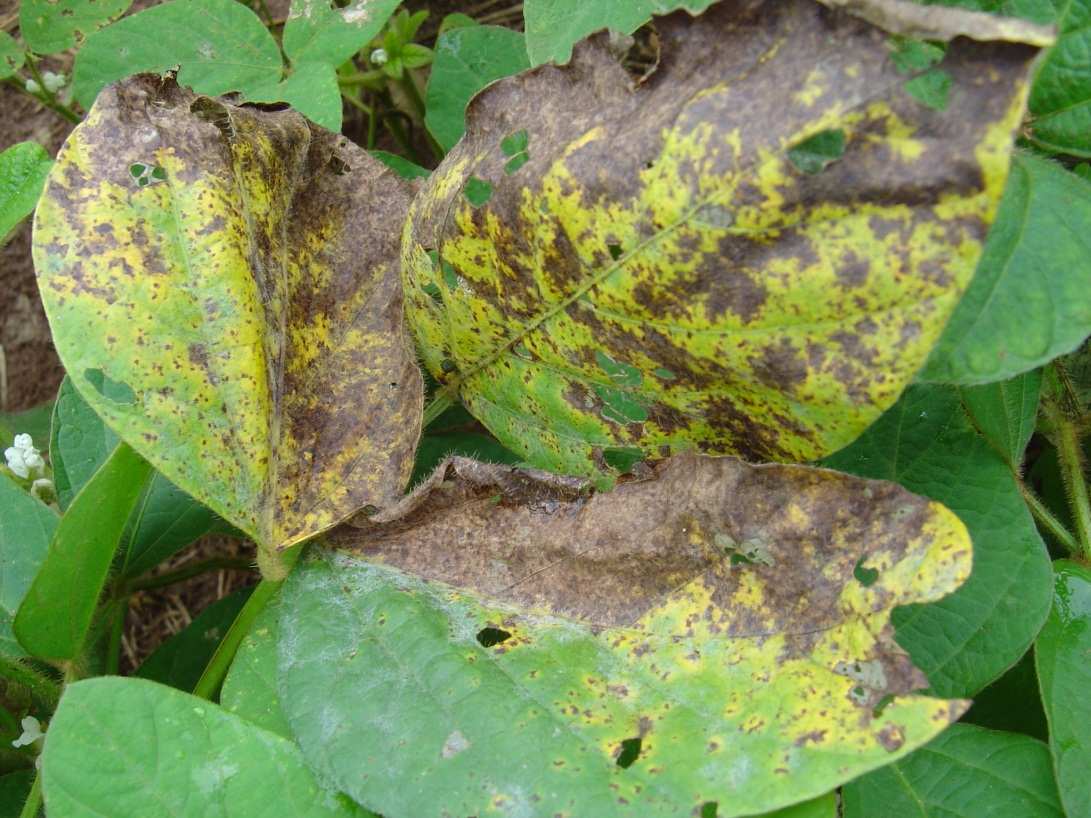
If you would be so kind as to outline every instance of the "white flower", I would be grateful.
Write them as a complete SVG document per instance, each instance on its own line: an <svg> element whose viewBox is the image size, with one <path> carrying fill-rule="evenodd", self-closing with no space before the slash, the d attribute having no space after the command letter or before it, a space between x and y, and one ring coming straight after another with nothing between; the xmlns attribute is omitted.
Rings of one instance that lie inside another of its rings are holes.
<svg viewBox="0 0 1091 818"><path fill-rule="evenodd" d="M27 479L31 477L32 473L37 477L44 473L45 463L38 449L34 447L32 437L28 434L17 434L14 440L14 445L5 450L5 458L9 469L20 478Z"/></svg>
<svg viewBox="0 0 1091 818"><path fill-rule="evenodd" d="M12 742L12 746L17 748L34 744L35 742L44 737L44 733L41 729L40 722L34 717L28 715L21 720L21 724L23 731L21 735Z"/></svg>
<svg viewBox="0 0 1091 818"><path fill-rule="evenodd" d="M373 50L370 56L370 62L375 65L380 66L385 64L388 62L389 58L387 51L382 48L378 48Z"/></svg>
<svg viewBox="0 0 1091 818"><path fill-rule="evenodd" d="M51 71L45 71L42 77L45 88L52 93L55 93L64 87L67 82L66 74L62 73L55 73Z"/></svg>
<svg viewBox="0 0 1091 818"><path fill-rule="evenodd" d="M53 481L47 478L34 479L30 489L30 494L45 503L51 502L56 497L55 487Z"/></svg>
<svg viewBox="0 0 1091 818"><path fill-rule="evenodd" d="M33 79L26 79L25 84L25 90L32 95L36 95L41 93L41 86Z"/></svg>

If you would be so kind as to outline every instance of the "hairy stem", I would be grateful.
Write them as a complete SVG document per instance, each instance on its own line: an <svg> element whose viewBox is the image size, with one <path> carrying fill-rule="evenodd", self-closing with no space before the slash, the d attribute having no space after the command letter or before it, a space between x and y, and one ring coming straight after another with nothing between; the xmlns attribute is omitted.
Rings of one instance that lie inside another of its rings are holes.
<svg viewBox="0 0 1091 818"><path fill-rule="evenodd" d="M1041 501L1028 486L1020 482L1020 491L1032 515L1039 524L1047 531L1067 550L1073 555L1077 555L1080 551L1080 546L1078 540L1068 529Z"/></svg>
<svg viewBox="0 0 1091 818"><path fill-rule="evenodd" d="M245 558L214 557L184 565L174 570L157 575L138 578L125 585L128 593L137 591L153 589L175 584L205 573L224 569L239 570L249 570L253 568L253 561Z"/></svg>
<svg viewBox="0 0 1091 818"><path fill-rule="evenodd" d="M61 686L43 673L17 659L0 656L0 677L28 690L36 701L45 709L51 712L55 709L61 695Z"/></svg>
<svg viewBox="0 0 1091 818"><path fill-rule="evenodd" d="M1079 432L1076 422L1059 410L1052 410L1051 414L1055 427L1055 436L1062 475L1076 527L1076 533L1083 559L1091 561L1091 501L1085 476Z"/></svg>

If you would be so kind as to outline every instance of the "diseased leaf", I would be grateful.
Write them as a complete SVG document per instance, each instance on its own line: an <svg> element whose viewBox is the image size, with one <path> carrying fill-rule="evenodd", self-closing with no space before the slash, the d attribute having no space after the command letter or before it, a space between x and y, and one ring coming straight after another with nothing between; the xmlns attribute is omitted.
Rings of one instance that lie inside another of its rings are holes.
<svg viewBox="0 0 1091 818"><path fill-rule="evenodd" d="M1044 744L1028 737L959 724L953 726L925 747L903 759L848 784L842 790L845 818L980 818L1063 818Z"/></svg>
<svg viewBox="0 0 1091 818"><path fill-rule="evenodd" d="M73 48L87 36L121 15L129 8L133 0L21 0L19 7L19 26L20 34L31 50L40 54L53 54Z"/></svg>
<svg viewBox="0 0 1091 818"><path fill-rule="evenodd" d="M970 570L971 552L965 529L949 511L892 485L799 466L749 466L737 460L684 456L662 463L650 477L589 498L581 481L454 458L397 507L328 534L329 544L358 554L321 553L295 570L284 588L278 652L281 701L293 733L314 768L371 810L394 816L514 814L596 816L696 815L714 801L722 818L764 811L824 793L840 782L898 757L932 737L964 709L965 703L907 695L925 680L893 642L888 617L893 605L939 598L958 585ZM880 576L867 587L852 576L861 559Z"/></svg>
<svg viewBox="0 0 1091 818"><path fill-rule="evenodd" d="M253 589L244 588L210 604L183 629L162 643L137 669L135 675L188 692L192 691L214 652L242 608Z"/></svg>
<svg viewBox="0 0 1091 818"><path fill-rule="evenodd" d="M1036 75L1029 101L1031 115L1030 134L1035 142L1050 150L1085 157L1091 156L1091 75L1088 70L1088 54L1091 49L1091 0L1070 0L1061 4L1062 13L1058 17L1059 35L1055 44L1045 56Z"/></svg>
<svg viewBox="0 0 1091 818"><path fill-rule="evenodd" d="M225 709L269 731L290 739L292 735L280 704L276 675L279 608L274 601L265 607L242 642L222 686L219 700Z"/></svg>
<svg viewBox="0 0 1091 818"><path fill-rule="evenodd" d="M778 810L758 818L838 818L838 800L835 793L829 793L818 798ZM711 818L715 818L715 813L709 810ZM707 818L703 814L700 818Z"/></svg>
<svg viewBox="0 0 1091 818"><path fill-rule="evenodd" d="M252 87L246 95L248 101L263 102L285 101L317 124L333 132L340 132L342 125L342 102L335 67L322 62L300 64L282 81L262 86Z"/></svg>
<svg viewBox="0 0 1091 818"><path fill-rule="evenodd" d="M294 64L322 62L335 68L344 62L378 34L401 0L352 0L343 4L334 0L292 0L290 13L284 27L283 46L286 54Z"/></svg>
<svg viewBox="0 0 1091 818"><path fill-rule="evenodd" d="M1001 675L1027 651L1048 612L1050 572L1047 553L1009 467L1001 455L974 431L960 405L958 391L952 388L915 385L856 442L824 461L824 465L867 477L894 480L906 488L948 506L966 525L974 541L974 561L972 577L952 595L938 602L896 609L892 617L898 640L929 679L933 693L946 696L971 696Z"/></svg>
<svg viewBox="0 0 1091 818"><path fill-rule="evenodd" d="M884 33L845 14L828 12L809 0L762 4L722 2L694 21L685 12L657 21L664 59L653 80L633 90L628 76L599 40L585 45L568 68L543 67L493 84L470 104L467 134L415 197L402 249L407 310L427 368L449 394L456 394L506 447L540 467L608 482L607 447L636 447L655 458L693 447L760 460L813 460L850 442L892 403L921 365L969 279L1006 176L1012 132L1020 121L1032 47L952 42L942 67L953 78L952 111L932 112L905 92ZM830 129L844 134L844 154L818 174L803 173L786 156L790 149ZM501 143L524 130L530 158L512 175Z"/></svg>
<svg viewBox="0 0 1091 818"><path fill-rule="evenodd" d="M467 26L447 31L438 38L426 93L426 126L438 143L448 152L458 141L465 130L465 109L471 98L491 82L529 68L524 37L521 33L500 26Z"/></svg>
<svg viewBox="0 0 1091 818"><path fill-rule="evenodd" d="M149 814L149 797L154 796L152 814L185 818L261 818L269 815L272 804L277 814L302 818L368 818L368 814L343 798L321 788L305 764L295 745L203 700L143 679L107 677L81 681L67 687L54 717L44 751L42 771L46 809L52 818L146 818Z"/></svg>
<svg viewBox="0 0 1091 818"><path fill-rule="evenodd" d="M984 41L1007 40L1039 46L1050 46L1055 40L1053 29L1040 23L1049 22L1049 17L1043 18L1037 13L1023 14L1024 0L1001 1L991 0L819 0L830 8L843 8L899 35L926 40L951 40L960 35ZM1024 19L998 17L994 14L1017 16ZM960 6L970 9L942 8L938 6ZM1029 0L1033 5L1037 0Z"/></svg>
<svg viewBox="0 0 1091 818"><path fill-rule="evenodd" d="M399 497L411 471L423 397L419 372L404 334L396 261L396 233L408 199L404 183L348 141L318 129L291 111L268 112L221 103L145 75L108 88L64 147L36 214L35 257L40 287L59 353L78 392L108 424L169 479L259 543L267 573L271 550L304 540L366 505L382 507ZM132 172L135 162L156 167L145 187Z"/></svg>
<svg viewBox="0 0 1091 818"><path fill-rule="evenodd" d="M22 142L9 147L0 154L0 245L5 240L14 227L33 211L53 162L43 147L35 142Z"/></svg>
<svg viewBox="0 0 1091 818"><path fill-rule="evenodd" d="M23 66L25 59L25 52L22 46L9 34L5 31L0 31L0 80L6 79L13 76Z"/></svg>
<svg viewBox="0 0 1091 818"><path fill-rule="evenodd" d="M1056 356L1072 351L1091 333L1091 289L1087 285L1091 244L1086 227L1091 221L1091 183L1051 162L1023 152L1013 157L1012 169L996 221L970 286L952 316L920 377L926 381L973 384L1002 380L1043 365Z"/></svg>
<svg viewBox="0 0 1091 818"><path fill-rule="evenodd" d="M276 42L256 14L244 4L231 0L169 0L122 19L88 37L76 57L73 73L73 95L85 108L91 106L100 90L107 85L141 71L165 72L179 65L178 82L201 93L214 95L266 86L282 74L282 58Z"/></svg>
<svg viewBox="0 0 1091 818"><path fill-rule="evenodd" d="M985 438L1004 458L1012 469L1018 472L1021 466L1025 449L1035 428L1042 381L1042 370L1034 370L1010 379L979 386L964 387L960 391L962 401L973 424Z"/></svg>
<svg viewBox="0 0 1091 818"><path fill-rule="evenodd" d="M1087 700L1091 686L1091 570L1075 562L1060 561L1055 564L1055 593L1051 612L1036 642L1035 655L1043 702L1049 723L1050 744L1061 800L1068 816L1091 815L1091 779L1088 774L1091 764L1091 703Z"/></svg>
<svg viewBox="0 0 1091 818"><path fill-rule="evenodd" d="M55 512L25 491L6 476L0 474L0 654L9 657L24 657L26 653L16 640L12 630L12 621L47 552L49 543L58 524L58 517Z"/></svg>

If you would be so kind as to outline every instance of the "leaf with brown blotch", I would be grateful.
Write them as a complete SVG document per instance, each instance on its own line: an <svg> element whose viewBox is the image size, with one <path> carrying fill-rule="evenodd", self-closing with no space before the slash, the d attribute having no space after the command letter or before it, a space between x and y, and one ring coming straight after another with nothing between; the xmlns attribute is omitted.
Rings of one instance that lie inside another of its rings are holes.
<svg viewBox="0 0 1091 818"><path fill-rule="evenodd" d="M36 213L34 251L39 285L58 351L75 387L110 427L172 481L259 542L266 572L278 573L269 555L335 524L367 504L383 508L400 496L411 469L421 419L421 376L404 333L396 238L410 198L405 182L349 141L310 124L296 112L242 106L195 95L166 80L144 74L107 88L62 148Z"/></svg>
<svg viewBox="0 0 1091 818"><path fill-rule="evenodd" d="M810 461L845 446L892 404L923 363L973 273L1006 178L1013 136L1024 114L1028 73L1037 48L1020 42L952 40L941 63L915 74L897 58L897 39L867 22L808 0L725 0L695 19L683 12L657 19L661 61L655 73L635 86L601 36L580 46L569 67L544 66L491 85L469 105L466 134L414 198L402 250L407 312L428 370L508 447L537 467L607 482L634 460L693 449L763 461ZM930 8L920 21L951 37L965 21L961 12ZM1039 41L1038 31L999 24L980 27L979 37ZM865 12L904 13L908 3L855 2Z"/></svg>
<svg viewBox="0 0 1091 818"><path fill-rule="evenodd" d="M894 641L890 613L895 606L938 599L954 590L971 572L971 544L965 528L948 509L894 485L807 466L747 465L736 459L682 455L605 494L594 494L578 480L453 458L396 508L326 535L330 550L298 567L285 588L280 622L279 673L282 703L294 734L314 768L365 806L388 816L495 815L596 816L703 815L714 802L721 818L758 813L821 794L926 742L964 711L966 703L911 694L927 682Z"/></svg>

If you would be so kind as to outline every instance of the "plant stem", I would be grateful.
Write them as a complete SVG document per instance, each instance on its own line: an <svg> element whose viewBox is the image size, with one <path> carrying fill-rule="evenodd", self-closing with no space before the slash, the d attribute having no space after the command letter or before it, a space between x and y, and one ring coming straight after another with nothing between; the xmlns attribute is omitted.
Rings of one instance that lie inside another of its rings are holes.
<svg viewBox="0 0 1091 818"><path fill-rule="evenodd" d="M177 569L157 575L137 578L126 585L126 591L130 593L137 591L154 589L178 583L199 575L213 571L226 569L239 570L248 570L253 568L253 561L245 558L214 557L184 565Z"/></svg>
<svg viewBox="0 0 1091 818"><path fill-rule="evenodd" d="M61 692L61 686L44 674L16 659L0 656L0 678L6 679L29 690L32 696L43 708L52 712L59 700Z"/></svg>
<svg viewBox="0 0 1091 818"><path fill-rule="evenodd" d="M40 94L32 94L23 86L24 91L37 99L47 107L74 124L81 123L81 117L57 99L56 95L46 87L45 82L34 62L35 58L28 52L25 64L40 88Z"/></svg>
<svg viewBox="0 0 1091 818"><path fill-rule="evenodd" d="M422 428L426 428L440 416L445 411L454 404L452 397L447 389L443 388L436 392L428 405L424 410L422 420Z"/></svg>
<svg viewBox="0 0 1091 818"><path fill-rule="evenodd" d="M117 607L113 614L105 659L105 675L117 675L119 671L121 643L126 615L128 611L129 599L127 595L113 602Z"/></svg>
<svg viewBox="0 0 1091 818"><path fill-rule="evenodd" d="M401 86L417 118L423 123L425 119L426 106L410 70L405 70L399 80ZM424 127L424 132L427 144L437 162L441 161L445 155L445 151Z"/></svg>
<svg viewBox="0 0 1091 818"><path fill-rule="evenodd" d="M18 818L37 818L42 804L41 779L41 774L39 770L35 775L30 791Z"/></svg>
<svg viewBox="0 0 1091 818"><path fill-rule="evenodd" d="M1073 514L1080 550L1084 559L1091 562L1091 498L1084 473L1079 431L1076 422L1062 411L1055 409L1047 409L1055 426L1055 438L1063 480Z"/></svg>
<svg viewBox="0 0 1091 818"><path fill-rule="evenodd" d="M1028 486L1020 481L1019 486L1023 497L1034 519L1072 554L1077 555L1081 549L1076 538L1068 529L1041 501Z"/></svg>

